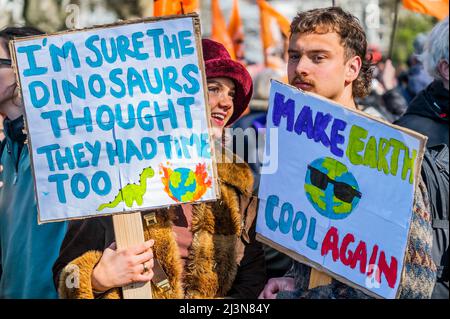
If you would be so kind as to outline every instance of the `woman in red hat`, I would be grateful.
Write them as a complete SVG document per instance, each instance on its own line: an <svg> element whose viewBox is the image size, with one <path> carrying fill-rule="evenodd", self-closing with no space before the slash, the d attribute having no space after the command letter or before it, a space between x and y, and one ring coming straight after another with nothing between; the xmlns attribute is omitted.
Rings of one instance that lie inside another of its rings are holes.
<svg viewBox="0 0 450 319"><path fill-rule="evenodd" d="M217 42L207 39L203 39L202 43L208 89L209 104L211 113L211 124L213 128L213 136L217 138L221 137L223 132L224 127L229 125L236 121L242 114L248 105L250 101L253 91L252 79L245 67L241 64L231 59L229 54L223 45Z"/></svg>
<svg viewBox="0 0 450 319"><path fill-rule="evenodd" d="M256 298L266 283L263 247L255 239L256 197L252 196L253 176L247 164L238 162L234 159L226 159L221 155L217 157L217 168L219 180L221 199L215 202L198 204L188 204L144 212L143 215L152 215L152 222L144 225L146 243L126 249L116 249L111 216L71 222L62 246L60 255L53 268L54 280L61 298L121 298L121 287L134 282L152 282L153 298L213 298L217 297ZM213 136L220 148L224 128L238 119L249 103L252 93L252 80L246 69L239 63L232 60L223 45L210 40L202 40ZM78 278L77 285L73 284L73 278ZM224 151L217 154L230 154Z"/></svg>

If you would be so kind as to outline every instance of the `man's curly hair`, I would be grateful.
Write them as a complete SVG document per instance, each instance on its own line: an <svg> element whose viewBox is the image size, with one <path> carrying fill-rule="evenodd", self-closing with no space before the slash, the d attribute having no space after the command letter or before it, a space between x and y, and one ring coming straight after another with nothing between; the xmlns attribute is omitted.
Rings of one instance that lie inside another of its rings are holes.
<svg viewBox="0 0 450 319"><path fill-rule="evenodd" d="M361 69L357 79L353 82L352 91L354 98L363 98L369 94L373 71L371 63L366 57L367 45L367 41L365 33L358 19L354 16L338 7L329 7L327 8L320 8L298 13L292 22L290 28L291 36L297 33L306 34L315 33L320 34L324 34L332 32L336 32L340 37L345 51L345 61L355 56L359 56L362 61Z"/></svg>

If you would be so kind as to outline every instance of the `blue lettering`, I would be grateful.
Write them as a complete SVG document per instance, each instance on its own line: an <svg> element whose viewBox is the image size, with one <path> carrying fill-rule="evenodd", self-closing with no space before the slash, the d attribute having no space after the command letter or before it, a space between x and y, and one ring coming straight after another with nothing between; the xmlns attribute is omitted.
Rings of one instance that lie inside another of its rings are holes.
<svg viewBox="0 0 450 319"><path fill-rule="evenodd" d="M171 159L172 157L172 153L171 146L172 136L168 135L164 135L166 136L160 136L157 138L158 142L163 143L164 145L164 147L165 155L167 159Z"/></svg>
<svg viewBox="0 0 450 319"><path fill-rule="evenodd" d="M77 84L75 85L69 81L67 80L62 80L62 86L65 99L68 104L72 103L72 95L84 100L86 97L86 92L85 90L83 77L81 75L77 75L76 80Z"/></svg>
<svg viewBox="0 0 450 319"><path fill-rule="evenodd" d="M83 199L87 197L90 191L89 181L88 181L87 177L80 173L75 173L71 180L71 186L72 192L75 197L79 199ZM80 182L84 188L84 190L80 190L79 186Z"/></svg>
<svg viewBox="0 0 450 319"><path fill-rule="evenodd" d="M91 183L93 191L97 194L101 196L104 196L110 193L112 185L109 175L104 171L97 171L93 176ZM104 184L103 189L101 189L99 185L102 179Z"/></svg>
<svg viewBox="0 0 450 319"><path fill-rule="evenodd" d="M75 165L73 156L70 147L65 147L64 150L65 155L62 154L62 151L59 150L55 152L55 160L57 164L59 170L65 170L64 165L67 164L68 168L72 170L73 169L75 168Z"/></svg>
<svg viewBox="0 0 450 319"><path fill-rule="evenodd" d="M64 181L68 179L68 174L55 174L53 175L49 175L48 177L48 181L49 183L56 182L57 193L59 202L62 203L66 203L66 198L64 188Z"/></svg>
<svg viewBox="0 0 450 319"><path fill-rule="evenodd" d="M128 109L128 114L127 119L128 117L128 122L125 121L122 115L122 111L121 106L120 104L116 104L116 112L117 122L118 126L124 129L130 129L134 127L135 125L136 119L134 113L134 108L132 104L128 104L127 111Z"/></svg>
<svg viewBox="0 0 450 319"><path fill-rule="evenodd" d="M144 137L141 141L141 149L143 157L147 160L151 160L152 159L156 156L157 152L157 145L153 138L148 137ZM152 150L148 150L148 146L147 148L148 145L151 149Z"/></svg>
<svg viewBox="0 0 450 319"><path fill-rule="evenodd" d="M275 195L270 195L267 199L267 201L265 211L265 218L267 227L271 230L274 231L277 229L278 225L274 218L274 207L278 207L279 201L279 197Z"/></svg>
<svg viewBox="0 0 450 319"><path fill-rule="evenodd" d="M47 161L50 172L55 170L53 157L52 156L52 151L58 150L60 147L60 145L58 144L53 144L49 145L40 147L36 150L37 152L37 154L45 154L46 156Z"/></svg>
<svg viewBox="0 0 450 319"><path fill-rule="evenodd" d="M200 85L197 79L189 73L194 73L198 75L199 74L199 70L197 66L193 64L186 64L182 69L182 74L184 78L188 81L191 86L190 87L186 84L183 85L183 88L186 93L194 95L200 91Z"/></svg>
<svg viewBox="0 0 450 319"><path fill-rule="evenodd" d="M106 85L104 79L98 74L94 74L90 76L88 83L89 88L90 92L93 96L97 98L101 98L105 96L106 92ZM97 85L94 85L96 81ZM98 89L95 88L98 87Z"/></svg>
<svg viewBox="0 0 450 319"><path fill-rule="evenodd" d="M60 127L58 119L62 116L62 111L58 110L54 110L54 111L43 112L40 114L42 119L50 119L51 128L52 128L53 135L57 138L61 137L61 127Z"/></svg>
<svg viewBox="0 0 450 319"><path fill-rule="evenodd" d="M122 140L118 139L116 140L115 141L115 146L113 143L107 142L106 145L106 150L108 157L110 166L114 166L115 164L115 157L117 157L120 164L124 163L125 162L124 155L123 144Z"/></svg>
<svg viewBox="0 0 450 319"><path fill-rule="evenodd" d="M20 47L17 49L18 53L25 53L27 57L29 68L24 70L23 74L25 78L26 77L46 74L48 70L48 68L44 67L37 67L35 55L35 52L41 50L42 47L39 45L30 45L28 46L24 46Z"/></svg>
<svg viewBox="0 0 450 319"><path fill-rule="evenodd" d="M193 54L194 52L194 48L192 45L191 37L192 35L191 31L186 31L180 31L178 34L180 45L181 54L184 56Z"/></svg>
<svg viewBox="0 0 450 319"><path fill-rule="evenodd" d="M90 151L92 155L91 164L92 166L97 167L98 165L100 154L101 148L101 144L99 141L95 141L94 145L90 144L89 142L85 142L85 144L86 148Z"/></svg>
<svg viewBox="0 0 450 319"><path fill-rule="evenodd" d="M115 119L114 114L110 107L107 105L102 105L98 107L96 114L96 122L99 128L105 131L108 131L113 129L114 127L114 123ZM107 115L108 119L103 119L103 114Z"/></svg>
<svg viewBox="0 0 450 319"><path fill-rule="evenodd" d="M74 68L80 68L80 62L77 50L73 42L69 41L64 44L62 48L60 48L53 44L50 45L49 50L50 55L52 62L53 69L56 73L57 72L61 71L61 65L59 59L59 57L66 59L71 55L72 65L73 63Z"/></svg>
<svg viewBox="0 0 450 319"><path fill-rule="evenodd" d="M34 81L29 84L29 86L30 98L32 103L35 108L41 108L48 104L50 97L50 93L48 88L43 82L39 81ZM39 98L36 90L39 88L42 90L42 96Z"/></svg>
<svg viewBox="0 0 450 319"><path fill-rule="evenodd" d="M287 117L287 124L286 129L291 132L292 132L294 125L295 101L289 98L285 103L284 100L285 96L277 92L274 98L274 108L272 116L272 120L275 126L279 126L281 121L281 117Z"/></svg>
<svg viewBox="0 0 450 319"><path fill-rule="evenodd" d="M143 48L143 41L140 39L144 37L144 34L141 32L136 32L132 34L132 39L133 47L135 51L135 55L134 57L138 60L144 60L148 59L149 55L148 53L143 53L139 51Z"/></svg>
<svg viewBox="0 0 450 319"><path fill-rule="evenodd" d="M83 117L75 118L73 115L73 111L69 109L66 113L66 119L70 134L75 136L76 132L76 127L79 126L85 126L87 132L91 132L93 131L91 111L89 107L84 107L83 110Z"/></svg>
<svg viewBox="0 0 450 319"><path fill-rule="evenodd" d="M331 145L330 149L333 154L341 158L344 154L343 150L338 147L338 144L344 144L345 140L345 138L343 135L339 134L339 131L344 131L346 127L347 123L344 121L339 119L335 119L331 129L331 136L330 141L331 139Z"/></svg>
<svg viewBox="0 0 450 319"><path fill-rule="evenodd" d="M153 44L155 52L155 57L157 58L161 57L161 49L160 36L164 34L164 29L160 28L156 29L151 29L146 31L147 35L153 39Z"/></svg>
<svg viewBox="0 0 450 319"><path fill-rule="evenodd" d="M169 66L164 68L163 69L163 78L165 90L168 95L172 94L171 89L181 93L182 91L182 86L179 84L177 82L178 75L177 70L174 66Z"/></svg>
<svg viewBox="0 0 450 319"><path fill-rule="evenodd" d="M169 119L170 120L171 128L175 129L178 128L177 116L175 110L173 103L171 99L168 99L168 110L164 111L160 111L159 105L157 101L154 101L155 115L156 120L158 128L161 131L165 131L163 120Z"/></svg>
<svg viewBox="0 0 450 319"><path fill-rule="evenodd" d="M93 35L88 38L85 43L86 48L93 52L95 55L95 60L90 57L86 57L86 62L90 67L94 68L99 67L103 64L103 60L102 55L100 51L94 44L94 42L99 41L99 39L100 39L98 35Z"/></svg>
<svg viewBox="0 0 450 319"><path fill-rule="evenodd" d="M192 128L192 121L191 110L191 106L194 105L195 101L194 97L182 97L177 100L177 104L184 107L184 111L186 124L187 128Z"/></svg>

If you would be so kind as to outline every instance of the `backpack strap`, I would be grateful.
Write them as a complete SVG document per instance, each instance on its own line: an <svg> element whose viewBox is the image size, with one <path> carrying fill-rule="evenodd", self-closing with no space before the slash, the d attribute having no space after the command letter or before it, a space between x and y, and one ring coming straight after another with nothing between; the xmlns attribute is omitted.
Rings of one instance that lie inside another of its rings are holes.
<svg viewBox="0 0 450 319"><path fill-rule="evenodd" d="M438 229L449 229L449 220L446 220L434 219L432 223L432 227Z"/></svg>

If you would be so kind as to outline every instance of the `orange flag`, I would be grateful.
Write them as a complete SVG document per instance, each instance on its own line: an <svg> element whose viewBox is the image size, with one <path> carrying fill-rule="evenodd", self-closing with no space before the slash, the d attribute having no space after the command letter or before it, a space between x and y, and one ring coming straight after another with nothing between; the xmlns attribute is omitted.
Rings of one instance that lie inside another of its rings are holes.
<svg viewBox="0 0 450 319"><path fill-rule="evenodd" d="M244 33L242 21L240 15L238 0L233 0L233 6L231 15L228 27L228 32L230 36L233 43L236 59L240 60L244 60L244 44L243 46L244 38Z"/></svg>
<svg viewBox="0 0 450 319"><path fill-rule="evenodd" d="M227 26L224 18L221 11L218 0L212 0L211 3L212 17L211 22L212 20L212 30L211 39L218 42L223 44L229 53L232 59L236 59L232 40L227 30Z"/></svg>
<svg viewBox="0 0 450 319"><path fill-rule="evenodd" d="M275 21L279 28L282 34L287 38L289 37L290 29L290 24L289 20L282 15L271 6L264 0L257 0L260 11L261 35L264 53L266 67L270 67L279 68L282 66L271 64L271 59L270 52L275 46L284 45L281 43L277 43L277 40L274 38L272 26L274 21Z"/></svg>
<svg viewBox="0 0 450 319"><path fill-rule="evenodd" d="M403 5L405 8L415 12L422 13L428 15L434 16L440 20L442 20L449 15L449 0L403 0Z"/></svg>
<svg viewBox="0 0 450 319"><path fill-rule="evenodd" d="M199 0L154 0L154 16L175 15L191 13L199 10Z"/></svg>

